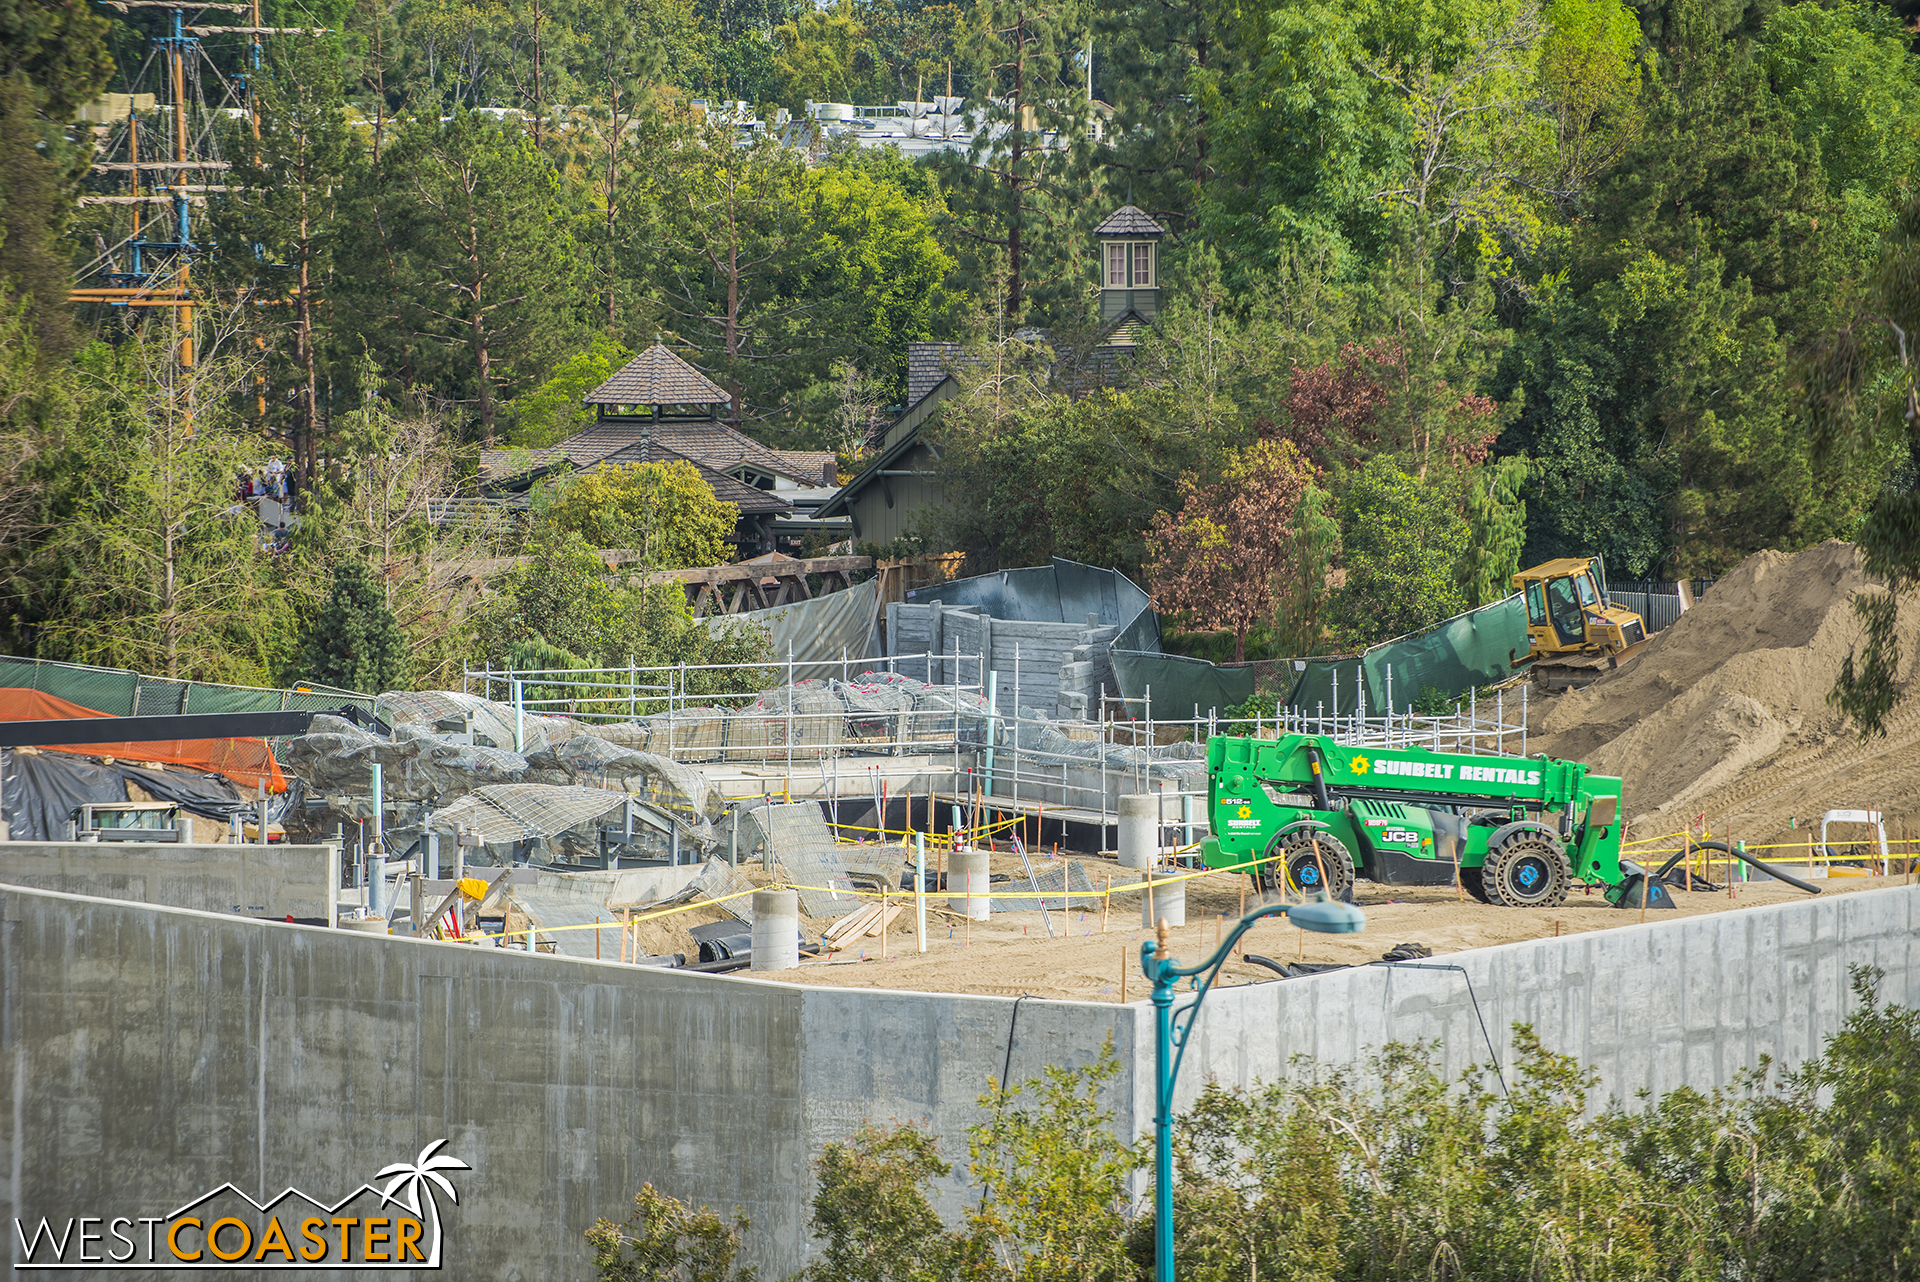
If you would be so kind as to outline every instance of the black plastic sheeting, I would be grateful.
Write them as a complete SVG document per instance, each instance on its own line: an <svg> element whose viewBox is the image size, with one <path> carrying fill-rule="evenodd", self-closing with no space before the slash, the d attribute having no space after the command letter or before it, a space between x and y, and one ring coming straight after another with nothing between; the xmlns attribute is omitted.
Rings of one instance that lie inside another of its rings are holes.
<svg viewBox="0 0 1920 1282"><path fill-rule="evenodd" d="M117 765L109 768L118 770L125 781L136 784L158 800L173 802L188 812L225 823L233 814L252 815L254 803L242 798L236 787L224 777L181 771L155 771L142 768Z"/></svg>
<svg viewBox="0 0 1920 1282"><path fill-rule="evenodd" d="M0 786L4 791L4 806L0 808L12 840L69 841L72 811L84 803L129 802L128 781L136 784L155 799L179 805L184 811L224 823L234 814L251 816L254 806L224 777L187 771L158 771L116 762L110 765L89 758L57 753L17 753L9 749L0 755ZM288 802L284 795L270 798L270 820L276 821Z"/></svg>
<svg viewBox="0 0 1920 1282"><path fill-rule="evenodd" d="M698 963L709 963L749 957L751 953L751 927L742 922L729 919L691 927L688 933L699 944Z"/></svg>
<svg viewBox="0 0 1920 1282"><path fill-rule="evenodd" d="M20 753L9 750L0 754L0 789L4 794L3 812L11 839L18 841L67 841L70 835L72 810L85 803L127 802L129 797L121 771L83 758L47 753Z"/></svg>

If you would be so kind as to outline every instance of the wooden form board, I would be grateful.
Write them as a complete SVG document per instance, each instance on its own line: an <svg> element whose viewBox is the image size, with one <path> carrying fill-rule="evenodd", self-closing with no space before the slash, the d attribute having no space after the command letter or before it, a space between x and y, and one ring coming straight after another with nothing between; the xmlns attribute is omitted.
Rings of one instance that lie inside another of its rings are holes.
<svg viewBox="0 0 1920 1282"><path fill-rule="evenodd" d="M886 904L882 921L883 909L881 903L871 903L843 917L823 934L823 941L831 945L838 945L852 939L880 936L892 924L905 909L905 905L894 903Z"/></svg>

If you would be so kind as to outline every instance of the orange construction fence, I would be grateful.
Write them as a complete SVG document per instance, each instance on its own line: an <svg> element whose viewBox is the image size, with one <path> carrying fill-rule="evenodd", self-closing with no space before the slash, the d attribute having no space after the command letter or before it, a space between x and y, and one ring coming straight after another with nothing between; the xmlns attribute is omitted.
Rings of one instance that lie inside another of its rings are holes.
<svg viewBox="0 0 1920 1282"><path fill-rule="evenodd" d="M225 738L142 742L96 743L46 747L42 750L139 762L152 761L195 769L224 776L246 791L263 787L272 794L286 791L287 781L265 740L254 738ZM104 717L108 715L43 692L24 688L0 688L0 721L43 720Z"/></svg>

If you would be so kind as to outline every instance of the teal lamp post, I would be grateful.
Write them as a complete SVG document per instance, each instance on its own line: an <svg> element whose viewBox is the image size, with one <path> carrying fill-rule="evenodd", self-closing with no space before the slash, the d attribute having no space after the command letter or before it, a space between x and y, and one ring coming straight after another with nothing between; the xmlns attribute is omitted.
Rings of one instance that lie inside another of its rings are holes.
<svg viewBox="0 0 1920 1282"><path fill-rule="evenodd" d="M1168 947L1166 923L1161 921L1156 940L1141 943L1142 970L1152 984L1151 1001L1155 1011L1157 1090L1156 1098L1155 1213L1155 1282L1174 1282L1172 1185L1173 1173L1171 1133L1174 1086L1196 1014L1235 944L1260 918L1286 916L1299 928L1318 933L1353 933L1363 930L1366 916L1357 906L1328 900L1323 890L1316 900L1301 904L1267 903L1241 917L1211 958L1187 968L1175 964ZM1174 1012L1175 984L1190 977L1199 977L1194 1000Z"/></svg>

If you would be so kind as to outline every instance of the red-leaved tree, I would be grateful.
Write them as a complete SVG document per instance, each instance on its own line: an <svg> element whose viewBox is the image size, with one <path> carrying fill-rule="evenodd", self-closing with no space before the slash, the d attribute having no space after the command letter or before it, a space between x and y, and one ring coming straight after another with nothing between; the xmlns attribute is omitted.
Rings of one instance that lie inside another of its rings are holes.
<svg viewBox="0 0 1920 1282"><path fill-rule="evenodd" d="M1296 444L1317 466L1354 465L1383 450L1405 458L1423 480L1429 463L1438 460L1455 467L1474 467L1484 461L1500 428L1496 404L1483 395L1457 392L1435 370L1411 367L1403 344L1385 339L1366 346L1348 342L1333 359L1314 367L1294 369L1288 397L1288 424L1276 434Z"/></svg>
<svg viewBox="0 0 1920 1282"><path fill-rule="evenodd" d="M1246 636L1254 623L1271 615L1298 577L1300 559L1316 552L1300 538L1299 519L1303 501L1318 472L1290 441L1261 441L1235 453L1217 481L1203 486L1192 473L1181 477L1182 506L1178 516L1163 511L1156 514L1147 538L1149 582L1158 610L1190 613L1200 627L1231 629L1235 638L1235 661L1244 660Z"/></svg>

